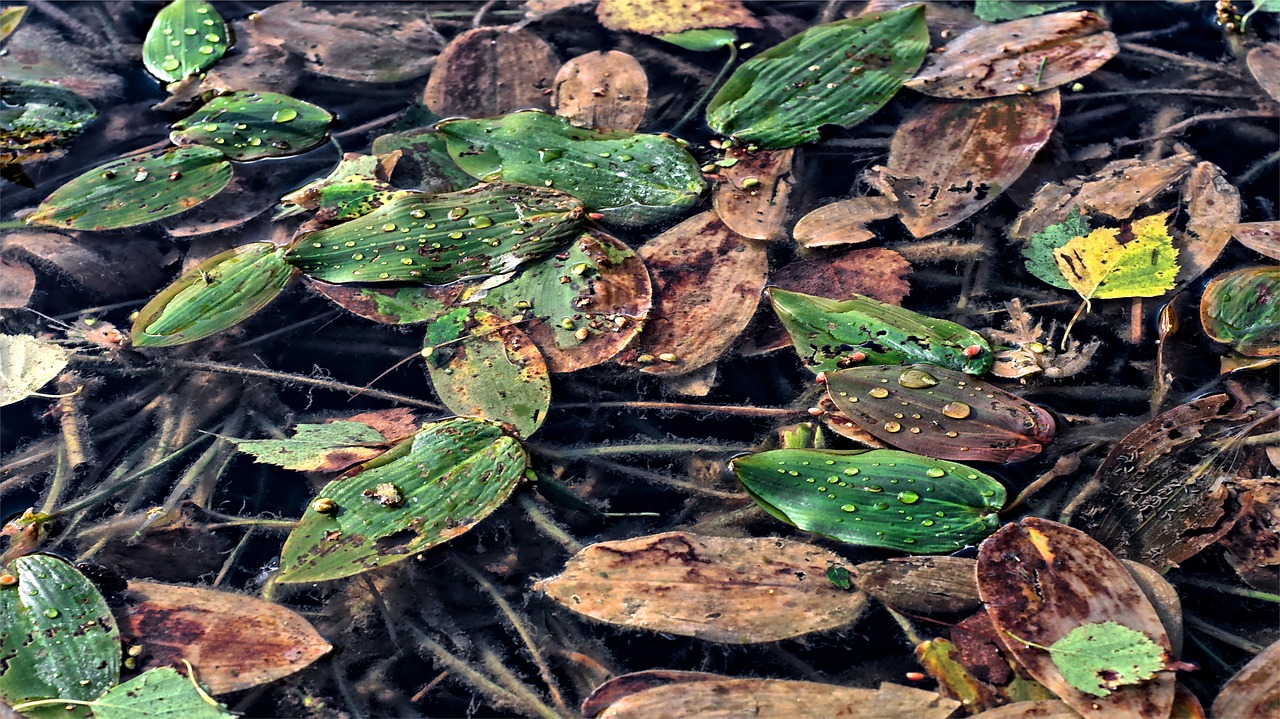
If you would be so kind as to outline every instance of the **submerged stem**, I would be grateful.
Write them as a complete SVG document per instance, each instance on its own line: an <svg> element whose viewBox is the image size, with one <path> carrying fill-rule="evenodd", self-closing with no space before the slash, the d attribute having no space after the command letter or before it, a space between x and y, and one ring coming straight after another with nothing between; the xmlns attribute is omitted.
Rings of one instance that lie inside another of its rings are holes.
<svg viewBox="0 0 1280 719"><path fill-rule="evenodd" d="M673 126L672 131L676 132L690 120L718 87L736 61L738 52L737 42L728 44L729 56L726 61L705 92L699 98Z"/></svg>

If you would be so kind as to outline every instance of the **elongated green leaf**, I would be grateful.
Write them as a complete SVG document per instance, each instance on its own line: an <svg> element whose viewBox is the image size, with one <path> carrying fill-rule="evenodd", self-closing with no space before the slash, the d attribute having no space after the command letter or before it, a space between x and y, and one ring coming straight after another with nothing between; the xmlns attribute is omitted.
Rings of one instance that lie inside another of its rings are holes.
<svg viewBox="0 0 1280 719"><path fill-rule="evenodd" d="M301 471L317 471L330 461L328 456L331 452L385 445L387 440L375 429L367 424L351 421L336 421L322 424L300 424L296 426L294 436L287 439L264 439L256 440L228 438L240 451L253 455L255 461Z"/></svg>
<svg viewBox="0 0 1280 719"><path fill-rule="evenodd" d="M734 459L730 465L747 491L767 512L794 526L852 544L883 547L915 553L948 553L979 542L1000 524L996 512L1003 506L1006 494L1002 485L991 477L963 465L894 450L832 451L795 449L768 451Z"/></svg>
<svg viewBox="0 0 1280 719"><path fill-rule="evenodd" d="M852 126L871 116L890 99L920 66L929 45L923 5L915 5L895 11L878 13L815 26L758 55L739 67L706 107L707 122L716 132L767 148L785 148L817 140L822 125Z"/></svg>
<svg viewBox="0 0 1280 719"><path fill-rule="evenodd" d="M202 0L175 0L159 11L143 42L143 60L148 72L167 83L173 83L206 70L221 58L229 45L227 28L223 20L211 4Z"/></svg>
<svg viewBox="0 0 1280 719"><path fill-rule="evenodd" d="M0 145L8 149L35 149L56 146L78 135L98 115L92 104L79 95L59 86L43 82L0 80Z"/></svg>
<svg viewBox="0 0 1280 719"><path fill-rule="evenodd" d="M286 259L311 277L334 283L404 281L444 284L460 279L509 272L531 260L550 254L578 233L584 209L580 201L555 190L497 183L485 184L458 192L432 195L416 193L396 198L361 218L303 236L287 254Z"/></svg>
<svg viewBox="0 0 1280 719"><path fill-rule="evenodd" d="M103 696L93 702L93 714L98 719L219 719L235 717L220 705L211 703L196 688L191 679L168 667L150 669L144 673L114 687Z"/></svg>
<svg viewBox="0 0 1280 719"><path fill-rule="evenodd" d="M1201 300L1200 315L1205 332L1216 341L1228 344L1243 354L1251 356L1280 356L1280 266L1262 266L1235 270L1215 277L1207 286Z"/></svg>
<svg viewBox="0 0 1280 719"><path fill-rule="evenodd" d="M59 698L86 701L99 697L118 680L121 658L118 629L110 610L94 585L66 561L49 555L27 555L16 559L7 566L4 573L16 579L16 583L0 583L0 680L0 699L10 705L32 700ZM72 717L88 716L88 711L80 707L68 712L61 705L30 708L22 713L33 718Z"/></svg>
<svg viewBox="0 0 1280 719"><path fill-rule="evenodd" d="M420 432L385 454L361 466L353 476L331 482L323 488L286 541L281 558L280 582L313 582L345 577L397 562L468 531L505 501L526 471L529 459L522 445L493 422L471 418L454 418L428 424Z"/></svg>
<svg viewBox="0 0 1280 719"><path fill-rule="evenodd" d="M976 375L984 373L991 365L993 356L987 341L976 333L949 321L932 318L860 295L849 300L839 301L773 288L767 289L775 311L786 328L801 359L815 374L862 364L909 364L921 362Z"/></svg>
<svg viewBox="0 0 1280 719"><path fill-rule="evenodd" d="M736 31L731 28L701 28L675 33L659 34L657 38L691 51L702 52L710 51L731 45L737 41L738 37Z"/></svg>
<svg viewBox="0 0 1280 719"><path fill-rule="evenodd" d="M30 223L80 230L101 230L116 229L148 223L181 213L212 198L225 188L232 176L232 166L219 151L203 147L169 149L117 159L94 168L58 188L26 219Z"/></svg>
<svg viewBox="0 0 1280 719"><path fill-rule="evenodd" d="M697 202L705 187L696 160L671 137L627 132L598 132L573 126L566 119L540 112L519 112L492 119L443 121L437 128L446 138L450 154L462 169L476 178L554 187L581 199L589 210L603 213L608 221L628 226L643 225L676 215Z"/></svg>
<svg viewBox="0 0 1280 719"><path fill-rule="evenodd" d="M1064 222L1051 225L1042 230L1031 235L1028 245L1022 250L1027 270L1039 279L1061 289L1071 289L1071 284L1063 277L1053 253L1068 244L1073 238L1086 236L1091 232L1086 218L1082 217L1079 206L1075 206Z"/></svg>
<svg viewBox="0 0 1280 719"><path fill-rule="evenodd" d="M244 161L302 153L324 142L333 116L318 106L278 93L242 91L216 97L190 116L174 124L170 139L176 145L200 145L217 149L232 160Z"/></svg>
<svg viewBox="0 0 1280 719"><path fill-rule="evenodd" d="M258 311L278 295L294 275L295 269L283 260L283 250L268 242L240 246L205 261L164 289L139 312L132 327L133 345L140 347L159 347L185 344L214 334L241 322Z"/></svg>

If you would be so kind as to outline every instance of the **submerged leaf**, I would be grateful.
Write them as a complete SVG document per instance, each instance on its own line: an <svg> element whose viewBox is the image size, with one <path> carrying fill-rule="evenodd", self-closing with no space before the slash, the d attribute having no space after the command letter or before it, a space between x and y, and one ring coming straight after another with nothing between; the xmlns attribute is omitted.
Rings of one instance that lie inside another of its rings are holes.
<svg viewBox="0 0 1280 719"><path fill-rule="evenodd" d="M642 124L647 108L649 89L649 80L642 65L631 55L616 50L591 52L571 59L560 68L555 77L552 99L556 114L566 118L576 126L601 130L634 131Z"/></svg>
<svg viewBox="0 0 1280 719"><path fill-rule="evenodd" d="M176 145L200 145L218 150L233 160L243 161L297 154L315 147L325 141L332 115L318 106L284 95L268 92L250 92L233 93L216 97L190 116L174 124L170 139Z"/></svg>
<svg viewBox="0 0 1280 719"><path fill-rule="evenodd" d="M225 23L212 4L203 0L175 0L160 10L147 33L142 50L144 65L151 74L167 83L175 83L209 68L221 58L229 46L228 31Z"/></svg>
<svg viewBox="0 0 1280 719"><path fill-rule="evenodd" d="M1136 684L1154 677L1155 673L1164 668L1165 650L1144 634L1112 621L1080 625L1048 647L1050 655L1066 681L1080 691L1096 696L1106 696L1119 686Z"/></svg>
<svg viewBox="0 0 1280 719"><path fill-rule="evenodd" d="M974 9L974 13L982 20L989 22L995 22L1019 19L1039 15L1073 5L1072 1L1029 2L1024 0L976 0Z"/></svg>
<svg viewBox="0 0 1280 719"><path fill-rule="evenodd" d="M1071 283L1066 280L1058 266L1054 253L1076 237L1083 237L1089 234L1090 229L1086 218L1082 216L1079 206L1074 206L1064 222L1051 225L1042 230L1031 235L1028 245L1022 250L1027 270L1039 279L1061 289L1072 289Z"/></svg>
<svg viewBox="0 0 1280 719"><path fill-rule="evenodd" d="M1215 277L1206 287L1201 299L1200 316L1205 332L1215 341L1228 344L1244 355L1260 357L1280 356L1280 266L1260 266L1234 270Z"/></svg>
<svg viewBox="0 0 1280 719"><path fill-rule="evenodd" d="M550 88L560 64L552 47L538 35L526 29L515 30L507 27L477 27L457 35L440 53L436 59L423 94L423 103L439 117L488 117L525 109L550 109L551 103L545 91Z"/></svg>
<svg viewBox="0 0 1280 719"><path fill-rule="evenodd" d="M1082 237L1076 237L1052 252L1063 277L1084 300L1099 299L1159 296L1173 288L1179 267L1177 261L1178 253L1165 226L1170 214L1166 212L1135 220L1131 227L1133 239L1122 245L1118 239L1119 229L1099 228Z"/></svg>
<svg viewBox="0 0 1280 719"><path fill-rule="evenodd" d="M150 670L116 686L92 703L94 716L100 719L230 719L236 716L227 711L223 705L212 703L193 683L193 679L183 675L171 668L164 667Z"/></svg>
<svg viewBox="0 0 1280 719"><path fill-rule="evenodd" d="M677 33L695 29L732 27L759 28L763 27L762 23L743 6L741 0L719 0L707 3L690 3L683 0L600 0L596 12L601 25L611 30L629 31L649 35L659 35Z"/></svg>
<svg viewBox="0 0 1280 719"><path fill-rule="evenodd" d="M0 79L0 148L28 151L57 146L79 135L98 115L92 104L78 94L56 85L41 82Z"/></svg>
<svg viewBox="0 0 1280 719"><path fill-rule="evenodd" d="M0 406L11 404L37 393L39 389L52 380L68 365L70 356L67 350L55 344L30 335L16 335L0 334Z"/></svg>
<svg viewBox="0 0 1280 719"><path fill-rule="evenodd" d="M364 423L352 421L336 421L322 424L300 424L295 426L293 437L286 439L265 439L257 440L228 438L239 450L253 456L256 462L270 464L298 471L328 471L344 469L357 461L368 460L385 450L385 438L375 429ZM340 462L335 455L343 457Z"/></svg>

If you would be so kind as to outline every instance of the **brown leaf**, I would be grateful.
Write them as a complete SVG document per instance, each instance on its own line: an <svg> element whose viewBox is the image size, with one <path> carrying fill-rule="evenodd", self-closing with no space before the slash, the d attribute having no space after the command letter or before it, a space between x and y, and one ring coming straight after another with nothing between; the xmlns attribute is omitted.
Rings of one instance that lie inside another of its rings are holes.
<svg viewBox="0 0 1280 719"><path fill-rule="evenodd" d="M391 408L393 409L379 410L359 413L346 418L346 421L357 422L367 425L380 433L389 444L394 444L413 435L421 429L421 424L416 414L407 408Z"/></svg>
<svg viewBox="0 0 1280 719"><path fill-rule="evenodd" d="M172 251L151 240L128 237L117 237L107 240L88 234L71 236L54 232L21 229L0 236L0 248L8 255L18 255L37 262L53 265L75 282L105 298L132 297L142 289L158 286L168 278L167 267L175 258ZM128 282L121 281L120 277L128 277Z"/></svg>
<svg viewBox="0 0 1280 719"><path fill-rule="evenodd" d="M26 307L35 289L36 283L35 272L28 263L16 258L0 257L0 308L13 308Z"/></svg>
<svg viewBox="0 0 1280 719"><path fill-rule="evenodd" d="M978 212L1018 179L1050 136L1056 124L1060 107L1059 92L1053 90L1035 95L998 98L981 101L924 101L899 125L892 140L886 170L890 186L880 189L895 199L901 221L919 239L952 226Z"/></svg>
<svg viewBox="0 0 1280 719"><path fill-rule="evenodd" d="M917 659L928 675L938 682L938 690L942 695L961 701L967 712L977 712L1011 702L1046 701L1060 707L1074 719L1080 716L1063 704L1047 689L1038 683L1011 672L1008 664L996 648L994 628L984 613L978 615L985 621L984 628L990 643L984 645L987 659L999 667L993 672L984 664L972 664L975 657L948 640L939 638L922 642L916 649ZM995 673L1004 682L998 685L977 677L971 670L989 679Z"/></svg>
<svg viewBox="0 0 1280 719"><path fill-rule="evenodd" d="M679 683L723 680L725 676L704 672L656 669L630 673L614 677L596 687L584 701L581 708L581 714L589 719L596 716L610 705L625 696L652 688L667 686Z"/></svg>
<svg viewBox="0 0 1280 719"><path fill-rule="evenodd" d="M1280 44L1273 42L1252 49L1246 56L1246 64L1251 74L1265 92L1274 100L1280 102Z"/></svg>
<svg viewBox="0 0 1280 719"><path fill-rule="evenodd" d="M729 538L671 532L591 545L572 557L561 574L535 583L535 587L568 609L611 624L735 644L768 642L849 625L864 612L867 595L839 590L824 577L828 566L843 562L839 556L813 545L771 538Z"/></svg>
<svg viewBox="0 0 1280 719"><path fill-rule="evenodd" d="M1059 700L1039 700L1018 702L995 708L971 715L970 719L1078 719L1080 715L1065 703Z"/></svg>
<svg viewBox="0 0 1280 719"><path fill-rule="evenodd" d="M576 126L606 131L635 131L643 122L648 102L649 82L643 66L631 55L615 50L593 52L573 58L564 64L555 75L552 99L556 114L566 118Z"/></svg>
<svg viewBox="0 0 1280 719"><path fill-rule="evenodd" d="M143 647L139 660L139 670L165 666L181 667L181 660L186 659L195 666L201 682L214 694L223 694L265 684L303 669L331 649L306 620L285 607L248 596L214 590L137 581L130 581L124 596L125 604L115 610L122 638Z"/></svg>
<svg viewBox="0 0 1280 719"><path fill-rule="evenodd" d="M767 279L768 265L766 252L762 246L733 232L710 210L688 219L647 242L637 250L652 275L654 306L648 321L633 347L619 355L620 363L641 367L643 372L660 375L685 374L715 360L730 347L754 314ZM659 360L648 364L637 362L643 354L655 358L674 355L674 361Z"/></svg>
<svg viewBox="0 0 1280 719"><path fill-rule="evenodd" d="M509 31L507 27L482 27L472 29L456 37L440 52L423 93L423 101L430 110L443 117L489 117L529 108L551 110L549 94L559 63L551 46L528 30Z"/></svg>
<svg viewBox="0 0 1280 719"><path fill-rule="evenodd" d="M1227 228L1236 240L1250 249L1258 253L1273 259L1280 260L1280 221L1265 222L1237 223Z"/></svg>
<svg viewBox="0 0 1280 719"><path fill-rule="evenodd" d="M1021 666L1084 717L1163 719L1169 716L1173 701L1175 677L1165 671L1142 683L1118 687L1103 698L1078 691L1066 681L1046 651L1022 643L1018 638L1048 647L1079 626L1110 620L1146 635L1169 652L1169 639L1156 612L1124 566L1101 545L1084 533L1055 522L1032 517L1004 526L980 545L977 572L979 593L1007 649L1016 657Z"/></svg>
<svg viewBox="0 0 1280 719"><path fill-rule="evenodd" d="M892 198L884 196L868 196L848 199L822 206L807 214L798 221L792 231L793 238L802 247L811 248L860 243L873 239L877 236L865 227L868 223L897 215L897 206Z"/></svg>
<svg viewBox="0 0 1280 719"><path fill-rule="evenodd" d="M1233 718L1266 719L1280 715L1280 673L1275 670L1280 664L1280 640L1269 646L1245 665L1226 683L1213 703L1210 715L1214 717Z"/></svg>
<svg viewBox="0 0 1280 719"><path fill-rule="evenodd" d="M235 21L233 25L236 47L235 52L219 61L202 76L199 83L199 94L210 93L225 94L237 91L273 92L288 95L296 88L301 79L303 64L302 59L254 29L257 25L252 21Z"/></svg>
<svg viewBox="0 0 1280 719"><path fill-rule="evenodd" d="M227 187L209 200L188 211L159 223L171 237L184 238L232 229L241 226L275 206L281 196L296 188L310 178L332 166L334 153L323 147L316 152L292 158L264 163L239 163Z"/></svg>
<svg viewBox="0 0 1280 719"><path fill-rule="evenodd" d="M1186 178L1181 190L1181 198L1188 214L1186 232L1175 232L1175 246L1179 249L1178 260L1180 267L1177 278L1179 283L1186 284L1198 277L1214 263L1232 236L1231 227L1240 221L1241 205L1239 190L1228 181L1220 168L1208 162L1199 162Z"/></svg>
<svg viewBox="0 0 1280 719"><path fill-rule="evenodd" d="M1151 603L1162 623L1169 637L1172 657L1180 657L1182 653L1183 639L1183 620L1181 600L1176 588L1166 580L1161 573L1150 567L1130 560L1120 560L1123 565Z"/></svg>
<svg viewBox="0 0 1280 719"><path fill-rule="evenodd" d="M561 11L570 8L592 4L597 0L525 0L525 10L526 22L531 22Z"/></svg>
<svg viewBox="0 0 1280 719"><path fill-rule="evenodd" d="M793 169L795 149L749 151L735 146L726 151L724 159L737 161L730 167L721 167L719 180L712 194L713 206L722 221L732 230L745 237L758 240L774 240L785 236L785 224L788 217L788 203L795 180Z"/></svg>
<svg viewBox="0 0 1280 719"><path fill-rule="evenodd" d="M1239 484L1254 495L1254 500L1245 510L1239 520L1223 538L1221 542L1225 550L1226 559L1245 582L1258 589L1273 593L1280 593L1280 481L1261 479L1257 480L1239 480ZM1273 463L1280 454L1280 449L1269 447L1267 451Z"/></svg>
<svg viewBox="0 0 1280 719"><path fill-rule="evenodd" d="M51 28L26 22L6 40L0 59L0 75L11 80L29 80L53 83L85 97L101 110L104 104L117 100L124 93L125 77L103 69L89 48L69 40L66 36Z"/></svg>
<svg viewBox="0 0 1280 719"><path fill-rule="evenodd" d="M597 9L597 17L603 26L612 30L629 31L649 35L678 33L694 29L731 27L762 28L760 21L746 9L739 0L716 0L712 2L681 0L600 0Z"/></svg>
<svg viewBox="0 0 1280 719"><path fill-rule="evenodd" d="M850 570L855 586L898 611L910 614L963 613L972 612L980 606L976 582L976 562L972 559L944 556L923 556L919 557L904 557L858 564Z"/></svg>
<svg viewBox="0 0 1280 719"><path fill-rule="evenodd" d="M950 41L942 51L928 54L924 65L914 78L904 83L907 87L929 95L954 98L984 98L1043 91L1075 80L1092 72L1116 55L1119 49L1117 39L1100 16L1087 10L1050 14L975 28Z"/></svg>
<svg viewBox="0 0 1280 719"><path fill-rule="evenodd" d="M936 693L884 682L878 690L847 687L814 682L767 679L734 679L725 677L718 680L696 681L656 687L621 697L599 715L600 719L669 719L673 717L696 717L700 719L730 719L744 717L775 719L800 716L819 717L826 719L852 719L856 717L910 717L914 719L945 719L959 706L959 702L941 697Z"/></svg>

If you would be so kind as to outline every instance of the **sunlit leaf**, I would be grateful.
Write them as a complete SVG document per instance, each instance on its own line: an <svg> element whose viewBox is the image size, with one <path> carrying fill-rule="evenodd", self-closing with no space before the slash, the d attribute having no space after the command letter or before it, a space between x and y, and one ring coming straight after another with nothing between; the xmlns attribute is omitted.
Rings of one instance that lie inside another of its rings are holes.
<svg viewBox="0 0 1280 719"><path fill-rule="evenodd" d="M2 42L16 29L23 19L28 8L24 5L13 6L0 10L0 42Z"/></svg>
<svg viewBox="0 0 1280 719"><path fill-rule="evenodd" d="M1054 253L1076 237L1083 237L1089 234L1090 229L1086 218L1082 216L1079 206L1075 206L1066 220L1049 226L1042 230L1031 235L1028 245L1022 250L1027 270L1039 279L1060 289L1071 289L1071 284L1066 280L1058 266Z"/></svg>
<svg viewBox="0 0 1280 719"><path fill-rule="evenodd" d="M222 57L229 45L227 27L213 5L203 0L175 0L160 10L149 29L143 44L143 61L149 73L168 83L174 83L208 69Z"/></svg>
<svg viewBox="0 0 1280 719"><path fill-rule="evenodd" d="M1099 228L1082 237L1076 237L1052 252L1063 277L1088 305L1091 299L1099 299L1159 296L1173 288L1179 267L1177 261L1178 253L1166 228L1169 212L1134 220L1131 227L1133 239L1123 245L1118 241L1119 229Z"/></svg>
<svg viewBox="0 0 1280 719"><path fill-rule="evenodd" d="M229 719L236 716L227 711L221 704L213 703L195 687L191 678L184 676L171 668L164 667L147 671L113 688L92 703L93 715L99 719Z"/></svg>
<svg viewBox="0 0 1280 719"><path fill-rule="evenodd" d="M320 107L285 95L267 92L236 92L214 98L190 116L174 124L170 139L176 145L200 145L218 150L233 160L246 161L301 153L324 142L333 116Z"/></svg>
<svg viewBox="0 0 1280 719"><path fill-rule="evenodd" d="M1206 287L1201 299L1200 310L1201 321L1206 333L1215 341L1230 345L1239 352L1248 356L1267 357L1280 356L1280 267L1272 265L1244 268L1224 273L1214 278Z"/></svg>
<svg viewBox="0 0 1280 719"><path fill-rule="evenodd" d="M99 114L89 102L74 92L52 84L30 81L0 80L0 145L7 149L31 150L56 146L77 136Z"/></svg>
<svg viewBox="0 0 1280 719"><path fill-rule="evenodd" d="M364 215L396 196L396 189L388 182L390 171L382 156L348 153L327 176L317 179L281 198L276 219L292 216L311 210L325 211L336 219L351 219Z"/></svg>
<svg viewBox="0 0 1280 719"><path fill-rule="evenodd" d="M738 37L736 31L728 28L707 28L703 29L693 29L675 33L657 34L658 39L671 43L687 50L698 52L707 52L731 45L737 41Z"/></svg>
<svg viewBox="0 0 1280 719"><path fill-rule="evenodd" d="M1164 667L1165 650L1144 634L1112 621L1106 621L1078 626L1048 647L1049 654L1067 682L1080 691L1096 696L1106 696L1119 686L1137 684L1151 678Z"/></svg>
<svg viewBox="0 0 1280 719"><path fill-rule="evenodd" d="M366 424L352 421L335 421L321 424L300 424L295 426L293 436L287 439L262 439L256 440L228 438L240 451L253 455L255 461L300 471L320 471L329 467L333 462L334 452L357 456L366 451L373 451L370 455L363 456L360 460L366 460L381 453L386 440L378 431Z"/></svg>
<svg viewBox="0 0 1280 719"><path fill-rule="evenodd" d="M16 335L0 334L0 406L11 404L37 393L39 389L52 380L67 366L70 356L67 350L51 342L29 335Z"/></svg>

